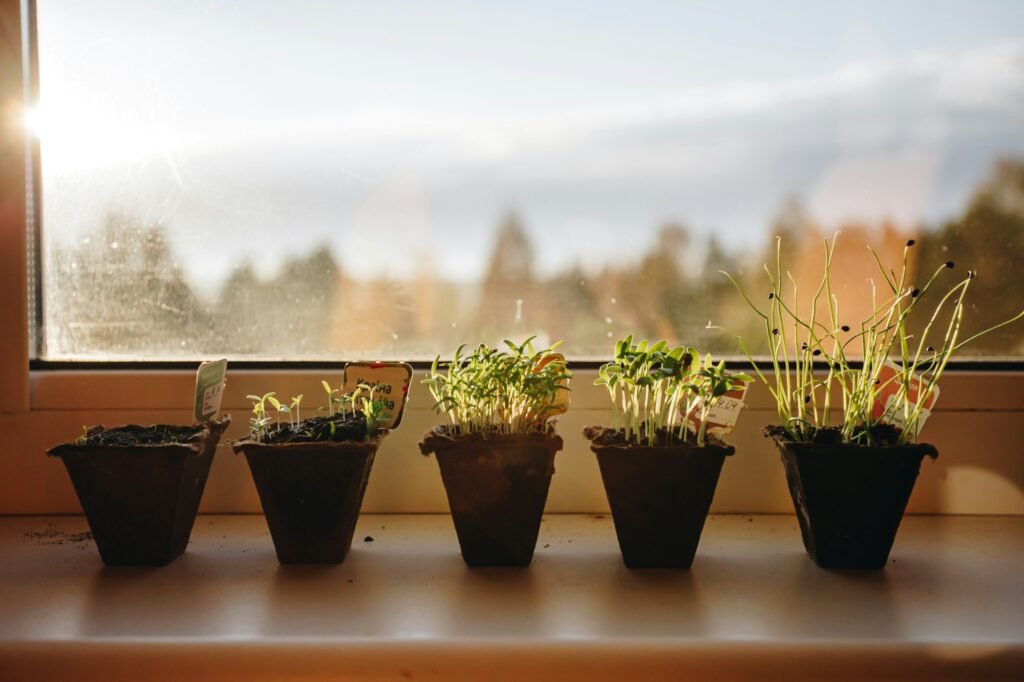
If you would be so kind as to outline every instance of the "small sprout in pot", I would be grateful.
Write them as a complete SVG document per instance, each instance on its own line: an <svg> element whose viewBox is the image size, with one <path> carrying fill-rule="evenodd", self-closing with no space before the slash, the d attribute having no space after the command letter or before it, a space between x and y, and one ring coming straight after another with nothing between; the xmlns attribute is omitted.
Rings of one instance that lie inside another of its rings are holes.
<svg viewBox="0 0 1024 682"><path fill-rule="evenodd" d="M631 335L615 343L614 360L600 367L595 385L605 386L612 402L617 424L623 431L626 441L649 446L694 443L699 446L705 445L708 416L726 393L742 388L754 379L744 374L728 374L724 361L715 363L710 354L702 357L696 349L689 347L669 347L665 340L652 344L645 340L635 344Z"/></svg>
<svg viewBox="0 0 1024 682"><path fill-rule="evenodd" d="M886 267L870 247L883 287L870 280L870 309L859 325L839 324L839 301L833 290L832 269L837 239L825 240L823 275L810 299L801 299L798 285L791 273L783 271L781 239L777 241L774 267L765 266L772 293L767 308L755 303L733 276L723 272L763 325L772 369L769 377L755 364L755 373L775 399L778 418L788 440L807 443L826 436L825 431L836 431L841 443L864 445L915 443L928 410L936 397L939 381L953 354L974 340L1024 317L1024 310L1009 319L962 339L961 332L968 290L975 277L973 270L941 292L939 279L956 266L952 260L938 266L921 285L910 283L909 252L915 240L907 240L899 269ZM921 332L911 333L908 320L914 312L925 317ZM841 400L841 422L834 425L830 422L836 397ZM755 363L742 337L736 336L741 351ZM932 309L922 307L935 298Z"/></svg>
<svg viewBox="0 0 1024 682"><path fill-rule="evenodd" d="M525 433L550 430L549 418L555 413L564 393L569 390L567 382L572 375L563 361L551 361L560 357L554 351L560 343L538 350L532 346L534 336L519 344L505 339L505 349L491 348L482 343L468 354L463 354L467 346L463 345L456 350L452 362L443 362L437 357L423 382L429 389L435 401L434 410L448 417L455 434L492 433Z"/></svg>
<svg viewBox="0 0 1024 682"><path fill-rule="evenodd" d="M290 443L350 440L360 441L377 434L390 417L386 402L374 398L374 388L362 383L351 393L343 394L337 389L332 389L328 381L321 381L327 396L327 413L323 407L318 408L313 416L303 420L301 414L302 394L292 397L289 404L282 403L273 392L262 395L247 395L252 404L249 439L256 443ZM276 415L276 420L270 417L271 412Z"/></svg>

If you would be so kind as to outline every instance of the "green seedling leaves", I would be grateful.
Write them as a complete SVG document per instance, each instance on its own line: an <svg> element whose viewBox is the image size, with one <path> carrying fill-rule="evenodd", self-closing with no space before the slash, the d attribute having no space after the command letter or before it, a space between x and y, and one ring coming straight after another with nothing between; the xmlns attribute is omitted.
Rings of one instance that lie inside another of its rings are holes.
<svg viewBox="0 0 1024 682"><path fill-rule="evenodd" d="M606 387L627 440L653 446L663 440L685 442L692 440L699 445L704 444L707 417L719 402L735 385L746 386L742 379L726 375L724 362L715 363L709 354L703 360L694 348L682 346L672 347L665 341L650 342L643 340L635 345L631 335L615 343L613 361L600 366L595 384Z"/></svg>
<svg viewBox="0 0 1024 682"><path fill-rule="evenodd" d="M465 353L465 343L457 348L450 363L442 363L439 357L433 362L429 374L422 382L430 391L435 401L435 410L448 416L456 430L463 433L486 432L512 433L546 429L550 417L567 409L569 388L567 383L571 375L562 356L552 351L558 344L539 350L533 347L534 336L520 343L505 339L499 348L491 348L485 344L478 345L469 355Z"/></svg>

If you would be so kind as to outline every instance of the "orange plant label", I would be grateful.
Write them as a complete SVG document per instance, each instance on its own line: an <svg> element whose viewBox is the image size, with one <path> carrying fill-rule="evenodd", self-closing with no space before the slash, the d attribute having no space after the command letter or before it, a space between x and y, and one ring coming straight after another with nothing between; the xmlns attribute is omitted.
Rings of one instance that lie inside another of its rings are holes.
<svg viewBox="0 0 1024 682"><path fill-rule="evenodd" d="M546 421L552 417L565 413L570 408L570 392L568 388L568 378L560 380L559 385L561 387L556 390L553 403L545 409L542 413L538 415L538 420ZM566 361L564 357L561 353L551 353L538 361L534 369L535 372L552 363L559 363L564 370L566 366Z"/></svg>
<svg viewBox="0 0 1024 682"><path fill-rule="evenodd" d="M903 373L891 362L887 362L880 370L878 378L879 388L873 407L873 418L901 429L905 428L906 414L903 409L898 409L896 405L904 390ZM917 375L913 375L905 389L909 412L915 411L920 403L922 394L927 390L927 382ZM935 384L926 398L918 416L916 437L920 432L931 413L939 396L939 386Z"/></svg>

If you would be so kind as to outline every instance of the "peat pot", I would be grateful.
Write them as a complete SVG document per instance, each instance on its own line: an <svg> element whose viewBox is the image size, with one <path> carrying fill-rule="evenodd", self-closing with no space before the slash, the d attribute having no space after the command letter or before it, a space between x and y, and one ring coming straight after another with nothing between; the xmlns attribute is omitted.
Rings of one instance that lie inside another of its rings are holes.
<svg viewBox="0 0 1024 682"><path fill-rule="evenodd" d="M807 553L816 564L824 568L849 569L881 569L885 566L924 456L936 458L938 453L934 445L922 444L865 446L836 442L796 442L789 440L780 427L767 427L764 434L773 439L779 449Z"/></svg>
<svg viewBox="0 0 1024 682"><path fill-rule="evenodd" d="M48 455L61 458L68 472L103 562L110 565L166 565L185 552L219 439L231 420L226 416L190 427L166 425L143 426L131 425L109 428L94 426L85 434L94 444L74 442L59 445L49 450Z"/></svg>
<svg viewBox="0 0 1024 682"><path fill-rule="evenodd" d="M683 445L644 446L625 442L621 431L600 427L588 427L584 431L597 458L624 563L630 568L689 568L692 564L725 458L735 453L733 447L711 437L705 446Z"/></svg>
<svg viewBox="0 0 1024 682"><path fill-rule="evenodd" d="M283 564L337 564L343 562L351 546L353 535L372 466L382 435L359 441L334 441L272 444L245 440L234 443L234 451L244 453L260 498L279 562Z"/></svg>
<svg viewBox="0 0 1024 682"><path fill-rule="evenodd" d="M447 427L439 426L427 434L420 446L423 455L434 453L437 459L463 557L467 565L475 567L498 566L528 566L532 560L554 467L554 456L563 446L562 438L554 434L541 432L508 434L452 434Z"/></svg>

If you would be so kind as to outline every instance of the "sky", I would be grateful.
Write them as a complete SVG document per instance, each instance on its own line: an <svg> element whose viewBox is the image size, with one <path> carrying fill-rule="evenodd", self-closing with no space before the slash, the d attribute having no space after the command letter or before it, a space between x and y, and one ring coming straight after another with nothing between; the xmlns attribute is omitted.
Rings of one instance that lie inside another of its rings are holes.
<svg viewBox="0 0 1024 682"><path fill-rule="evenodd" d="M66 243L85 238L112 208L165 224L182 267L196 288L211 294L241 260L250 260L267 276L286 258L326 243L350 274L406 276L431 262L449 278L470 281L480 275L501 218L515 210L534 239L542 272L578 264L586 270L638 256L651 246L659 227L675 220L738 251L766 242L772 218L789 197L798 197L823 227L888 219L908 228L954 216L997 157L1024 157L1024 2L557 2L135 2L38 0L41 103L32 123L41 137L45 241Z"/></svg>

